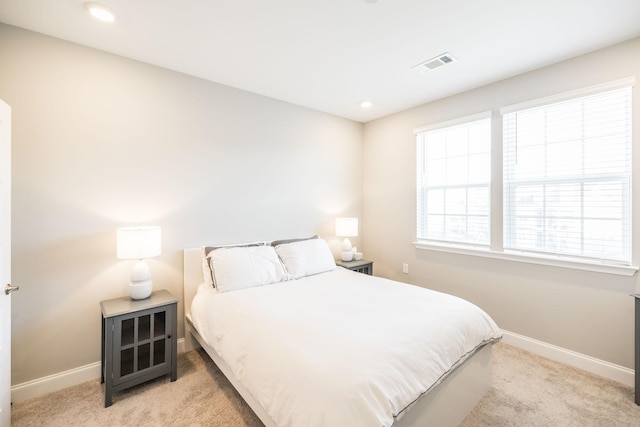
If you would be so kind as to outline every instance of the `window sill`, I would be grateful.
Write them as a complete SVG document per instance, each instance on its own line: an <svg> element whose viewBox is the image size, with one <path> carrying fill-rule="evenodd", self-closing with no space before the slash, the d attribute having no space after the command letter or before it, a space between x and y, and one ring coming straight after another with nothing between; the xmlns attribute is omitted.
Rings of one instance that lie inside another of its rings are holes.
<svg viewBox="0 0 640 427"><path fill-rule="evenodd" d="M631 277L638 271L638 266L628 266L599 263L591 263L580 260L564 259L549 257L526 255L518 253L500 252L490 250L478 247L474 248L452 245L441 245L432 243L420 242L414 242L415 248L420 249L482 257L517 262L521 262L539 265L573 269Z"/></svg>

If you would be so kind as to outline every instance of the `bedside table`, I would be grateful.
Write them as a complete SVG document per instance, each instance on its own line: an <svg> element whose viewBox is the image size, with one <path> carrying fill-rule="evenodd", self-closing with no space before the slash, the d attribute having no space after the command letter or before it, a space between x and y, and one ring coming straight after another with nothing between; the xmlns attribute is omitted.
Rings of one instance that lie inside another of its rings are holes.
<svg viewBox="0 0 640 427"><path fill-rule="evenodd" d="M364 259L357 261L347 261L337 260L336 263L339 266L354 271L370 275L374 274L373 273L373 261Z"/></svg>
<svg viewBox="0 0 640 427"><path fill-rule="evenodd" d="M167 290L161 290L152 293L149 298L142 300L132 300L129 296L100 302L102 314L102 328L101 383L105 383L105 407L111 406L113 393L170 373L172 382L177 379L177 301Z"/></svg>

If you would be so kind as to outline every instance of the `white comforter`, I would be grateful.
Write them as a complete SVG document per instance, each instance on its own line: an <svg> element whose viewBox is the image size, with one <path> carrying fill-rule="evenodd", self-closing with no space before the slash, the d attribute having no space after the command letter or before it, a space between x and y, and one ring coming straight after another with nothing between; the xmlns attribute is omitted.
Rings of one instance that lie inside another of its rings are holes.
<svg viewBox="0 0 640 427"><path fill-rule="evenodd" d="M338 268L328 272L293 281L217 294L211 287L201 287L192 304L191 313L194 324L201 335L228 364L237 378L265 409L278 426L391 426L398 415L409 405L436 384L454 367L481 345L500 338L502 333L491 318L474 304L449 295Z"/></svg>

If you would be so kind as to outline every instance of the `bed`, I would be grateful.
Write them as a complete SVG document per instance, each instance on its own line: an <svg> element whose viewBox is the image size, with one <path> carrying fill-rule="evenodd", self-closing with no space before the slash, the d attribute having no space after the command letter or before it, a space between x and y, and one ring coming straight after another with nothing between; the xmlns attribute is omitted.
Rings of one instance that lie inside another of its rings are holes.
<svg viewBox="0 0 640 427"><path fill-rule="evenodd" d="M472 304L452 296L336 267L326 242L321 239L304 239L229 248L189 248L184 251L184 292L187 347L200 344L260 419L267 426L429 426L457 426L491 387L491 347L501 336L501 331L487 314ZM452 346L429 343L438 340L457 343ZM435 324L436 317L445 319L442 327ZM189 344L189 334L197 343ZM449 311L448 304L456 306Z"/></svg>

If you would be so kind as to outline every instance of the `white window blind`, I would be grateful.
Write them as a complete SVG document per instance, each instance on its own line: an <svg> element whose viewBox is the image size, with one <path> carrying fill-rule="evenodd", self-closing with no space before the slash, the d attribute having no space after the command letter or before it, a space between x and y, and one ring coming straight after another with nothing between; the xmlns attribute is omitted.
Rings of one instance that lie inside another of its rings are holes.
<svg viewBox="0 0 640 427"><path fill-rule="evenodd" d="M416 130L417 158L417 237L419 241L488 246L490 242L490 189L491 167L491 113L483 113L479 115Z"/></svg>
<svg viewBox="0 0 640 427"><path fill-rule="evenodd" d="M631 251L630 242L631 124L631 87L627 86L553 103L505 113L503 119L504 248L514 250L618 264L630 265Z"/></svg>

